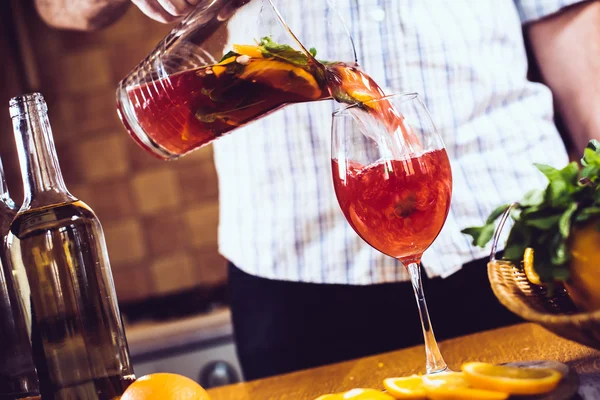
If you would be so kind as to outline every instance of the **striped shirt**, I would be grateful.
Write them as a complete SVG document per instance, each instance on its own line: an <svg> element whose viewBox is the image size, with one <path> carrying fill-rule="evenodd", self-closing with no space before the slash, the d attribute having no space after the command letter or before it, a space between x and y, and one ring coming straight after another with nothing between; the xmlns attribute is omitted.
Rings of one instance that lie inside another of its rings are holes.
<svg viewBox="0 0 600 400"><path fill-rule="evenodd" d="M576 0L335 0L336 8L348 25L356 47L359 63L388 92L419 92L430 111L447 148L453 170L453 193L451 209L443 230L421 259L428 276L448 277L468 261L489 256L489 249L476 249L460 230L468 226L481 225L491 210L500 204L517 200L531 188L545 186L546 180L531 163L537 162L562 167L569 161L563 143L554 124L551 92L547 87L527 80L527 62L521 25L551 15ZM362 285L407 280L408 276L399 262L374 250L357 235L347 223L338 205L332 185L330 147L331 113L338 105L331 101L290 105L215 142L214 150L220 190L219 246L221 254L247 273L266 278L306 282ZM323 15L334 17L326 1L283 0L280 11L303 43L318 49L320 58L337 59L335 54L347 53L347 43L334 27L326 24Z"/></svg>

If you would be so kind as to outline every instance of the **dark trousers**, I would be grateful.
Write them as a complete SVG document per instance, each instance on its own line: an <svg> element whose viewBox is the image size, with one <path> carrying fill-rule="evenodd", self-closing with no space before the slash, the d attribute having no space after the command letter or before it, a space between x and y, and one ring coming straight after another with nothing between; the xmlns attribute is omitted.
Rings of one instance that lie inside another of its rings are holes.
<svg viewBox="0 0 600 400"><path fill-rule="evenodd" d="M361 286L300 283L272 280L252 276L229 264L232 318L238 353L245 379L250 380L421 344L423 339L416 303L410 282L406 282ZM517 323L523 321L503 307L494 296L487 277L486 259L466 264L462 270L445 279L428 279L423 272L423 283L433 328L438 340Z"/></svg>

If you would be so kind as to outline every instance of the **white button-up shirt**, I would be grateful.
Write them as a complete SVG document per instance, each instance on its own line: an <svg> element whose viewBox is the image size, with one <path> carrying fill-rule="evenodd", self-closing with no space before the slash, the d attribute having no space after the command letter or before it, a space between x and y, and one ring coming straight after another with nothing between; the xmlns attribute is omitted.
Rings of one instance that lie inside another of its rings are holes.
<svg viewBox="0 0 600 400"><path fill-rule="evenodd" d="M562 168L568 161L563 143L554 124L551 92L543 85L528 81L526 77L528 67L521 25L549 15L579 1L566 0L336 0L336 8L349 27L362 68L389 92L419 92L430 111L446 146L452 164L453 193L451 210L441 233L421 259L428 275L446 277L460 269L465 262L489 256L489 249L475 249L460 229L481 224L495 206L517 200L531 188L545 186L546 180L531 163L538 162ZM331 113L338 105L331 101L290 105L215 142L214 148L220 188L219 252L242 270L261 277L306 282L350 284L358 285L407 280L409 276L399 262L374 250L357 235L347 223L337 203L332 184L330 147ZM334 17L326 1L280 0L280 12L307 47L315 46L321 59L347 55L348 43L339 34L339 25L325 23L324 14L331 21Z"/></svg>

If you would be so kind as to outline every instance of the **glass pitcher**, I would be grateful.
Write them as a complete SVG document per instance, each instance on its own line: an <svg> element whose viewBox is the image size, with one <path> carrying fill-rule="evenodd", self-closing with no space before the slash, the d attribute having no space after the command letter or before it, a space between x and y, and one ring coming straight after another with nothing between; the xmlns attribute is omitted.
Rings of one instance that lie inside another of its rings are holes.
<svg viewBox="0 0 600 400"><path fill-rule="evenodd" d="M356 54L350 35L340 16L331 6L328 0L323 12L317 12L305 3L297 0L201 0L196 9L173 29L158 45L119 85L117 91L117 108L123 123L134 140L153 155L163 159L175 159L214 140L220 136L278 109L286 104L326 99L333 97L327 81L336 78L328 72L335 65L342 65L349 69L356 67ZM326 27L327 37L310 42L303 40L312 29L303 25L307 23ZM295 26L299 27L299 35L293 34ZM318 57L315 50L307 45L318 46ZM289 26L284 16L292 22Z"/></svg>

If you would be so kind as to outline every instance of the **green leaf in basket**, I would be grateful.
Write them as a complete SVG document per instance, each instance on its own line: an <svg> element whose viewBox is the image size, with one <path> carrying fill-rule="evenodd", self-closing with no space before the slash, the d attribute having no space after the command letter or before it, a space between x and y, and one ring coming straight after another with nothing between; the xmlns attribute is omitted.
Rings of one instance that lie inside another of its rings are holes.
<svg viewBox="0 0 600 400"><path fill-rule="evenodd" d="M559 225L559 232L565 239L569 237L570 231L572 218L578 207L578 203L571 203L568 209L560 216Z"/></svg>
<svg viewBox="0 0 600 400"><path fill-rule="evenodd" d="M579 163L571 162L561 169L541 164L533 164L549 181L544 189L535 189L527 192L516 206L511 209L513 224L506 243L504 257L520 265L525 248L530 247L534 248L536 269L543 283L551 285L554 280L568 280L569 265L571 258L569 250L569 240L574 229L593 222L600 229L600 140L591 140L585 150ZM498 217L500 206L491 213L484 226L464 229L462 232L470 234L474 237L473 245L484 246L491 237L484 229Z"/></svg>

